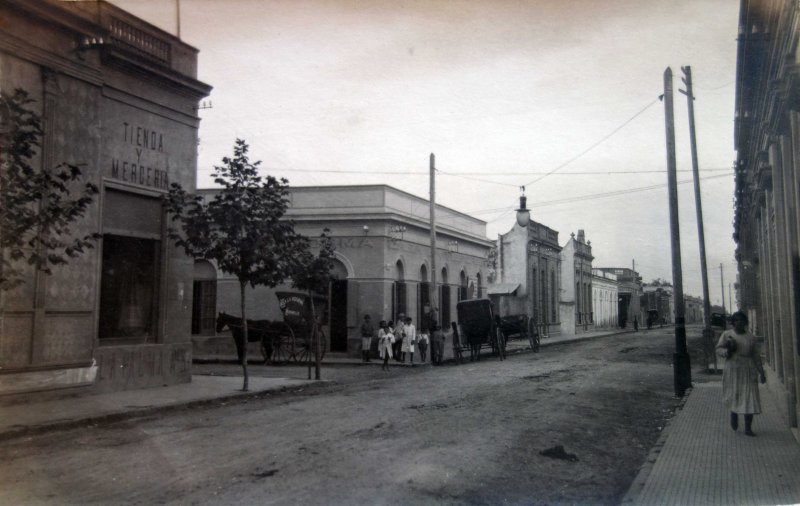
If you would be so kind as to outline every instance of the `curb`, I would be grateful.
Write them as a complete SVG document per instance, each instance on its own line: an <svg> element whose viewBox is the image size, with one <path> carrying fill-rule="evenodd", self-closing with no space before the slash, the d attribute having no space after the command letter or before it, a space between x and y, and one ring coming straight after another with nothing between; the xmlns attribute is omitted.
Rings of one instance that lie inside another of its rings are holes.
<svg viewBox="0 0 800 506"><path fill-rule="evenodd" d="M136 418L146 417L178 410L195 408L228 401L255 398L266 395L290 393L307 388L312 388L328 382L320 381L316 383L293 386L286 386L265 390L232 392L220 396L157 406L151 406L130 410L112 412L100 415L44 423L35 425L23 426L0 432L0 442L57 430L66 430L84 426L114 423Z"/></svg>
<svg viewBox="0 0 800 506"><path fill-rule="evenodd" d="M674 412L667 422L656 442L646 456L645 460L621 501L620 504L627 505L637 504L637 501L669 436L672 429L673 422L684 408L687 401L694 388L689 388L676 407Z"/></svg>

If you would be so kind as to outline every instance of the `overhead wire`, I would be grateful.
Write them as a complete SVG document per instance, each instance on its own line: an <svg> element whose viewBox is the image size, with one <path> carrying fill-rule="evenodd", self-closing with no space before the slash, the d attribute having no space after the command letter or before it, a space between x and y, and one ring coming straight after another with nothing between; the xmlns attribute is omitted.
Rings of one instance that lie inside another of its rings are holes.
<svg viewBox="0 0 800 506"><path fill-rule="evenodd" d="M602 198L617 196L646 191L667 187L667 182L658 184L599 193L576 196L530 204L530 208L537 208L574 202L580 202ZM507 207L468 211L467 214L474 215L489 214L502 211L502 214L488 222L493 222L502 218L508 211L513 210L513 206ZM704 180L716 179L724 177L730 177L734 173L730 172L725 174L704 177L699 179ZM679 184L693 183L693 179L682 180L677 182Z"/></svg>

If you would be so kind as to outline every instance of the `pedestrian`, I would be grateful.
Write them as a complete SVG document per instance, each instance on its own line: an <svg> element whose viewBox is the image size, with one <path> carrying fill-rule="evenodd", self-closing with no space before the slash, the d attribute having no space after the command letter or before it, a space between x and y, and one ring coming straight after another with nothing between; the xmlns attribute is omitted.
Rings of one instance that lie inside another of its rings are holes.
<svg viewBox="0 0 800 506"><path fill-rule="evenodd" d="M435 365L440 365L443 363L444 347L445 336L441 328L438 323L432 322L431 327L432 351L431 355L432 363Z"/></svg>
<svg viewBox="0 0 800 506"><path fill-rule="evenodd" d="M395 343L393 347L393 355L396 361L400 362L404 362L404 356L402 352L402 349L405 336L405 316L402 312L398 316L397 324L394 328Z"/></svg>
<svg viewBox="0 0 800 506"><path fill-rule="evenodd" d="M370 356L372 339L375 334L375 330L369 314L365 314L363 322L361 326L360 332L362 340L362 362L366 363L371 362Z"/></svg>
<svg viewBox="0 0 800 506"><path fill-rule="evenodd" d="M638 320L638 316L634 316L634 321L633 323L634 327L634 331L638 332L639 328Z"/></svg>
<svg viewBox="0 0 800 506"><path fill-rule="evenodd" d="M427 353L429 341L429 336L427 332L422 329L418 335L417 341L417 345L419 349L420 361L424 363L427 358Z"/></svg>
<svg viewBox="0 0 800 506"><path fill-rule="evenodd" d="M380 327L378 331L378 345L380 358L383 359L382 370L388 371L389 367L388 362L392 355L392 347L395 341L391 325L392 321L388 323L384 320L380 320Z"/></svg>
<svg viewBox="0 0 800 506"><path fill-rule="evenodd" d="M752 429L753 416L761 412L758 382L765 383L766 379L765 372L761 361L759 348L755 336L747 330L748 318L743 311L738 311L731 316L733 328L722 332L716 347L718 354L725 358L725 363L723 373L723 400L726 407L730 412L730 425L734 431L738 429L738 414L744 414L745 434L749 436L756 436Z"/></svg>
<svg viewBox="0 0 800 506"><path fill-rule="evenodd" d="M403 356L402 361L405 362L406 354L409 354L410 362L413 366L415 347L417 341L416 328L413 324L411 316L405 319L404 334L402 349Z"/></svg>

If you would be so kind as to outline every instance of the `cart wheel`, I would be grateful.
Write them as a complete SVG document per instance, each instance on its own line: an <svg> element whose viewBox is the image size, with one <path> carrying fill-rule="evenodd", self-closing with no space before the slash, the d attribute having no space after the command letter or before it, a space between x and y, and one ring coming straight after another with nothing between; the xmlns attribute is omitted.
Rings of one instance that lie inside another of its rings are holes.
<svg viewBox="0 0 800 506"><path fill-rule="evenodd" d="M305 364L309 362L314 362L314 355L312 343L309 339L300 343L297 348L294 356L297 362L300 363Z"/></svg>
<svg viewBox="0 0 800 506"><path fill-rule="evenodd" d="M314 363L315 359L314 341L310 337L306 340L298 343L296 343L295 358L298 363L305 363L309 362ZM320 341L320 360L323 362L327 346L327 338L320 327L318 330L318 338Z"/></svg>
<svg viewBox="0 0 800 506"><path fill-rule="evenodd" d="M277 331L277 335L273 338L272 343L273 348L272 355L272 359L273 363L286 363L294 356L295 352L294 348L295 344L294 333L288 325L285 325Z"/></svg>

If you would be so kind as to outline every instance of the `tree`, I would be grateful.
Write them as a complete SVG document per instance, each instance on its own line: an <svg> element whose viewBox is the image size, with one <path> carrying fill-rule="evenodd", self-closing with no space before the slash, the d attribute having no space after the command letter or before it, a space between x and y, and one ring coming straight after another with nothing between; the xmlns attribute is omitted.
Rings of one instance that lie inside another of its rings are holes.
<svg viewBox="0 0 800 506"><path fill-rule="evenodd" d="M83 183L77 198L70 198L82 175L79 165L62 163L54 167L43 167L40 171L33 166L33 160L39 150L43 133L40 117L30 108L34 102L23 89L17 89L10 95L0 92L0 194L0 290L8 290L23 283L25 272L24 263L50 275L54 266L64 264L93 246L97 233L75 238L70 226L84 215L98 189L93 183Z"/></svg>
<svg viewBox="0 0 800 506"><path fill-rule="evenodd" d="M308 240L295 232L293 222L282 219L288 207L288 181L270 176L263 178L258 173L259 161L251 163L248 156L249 146L243 139L236 139L233 158L223 157L223 165L214 167L213 180L222 187L209 202L201 196L188 193L176 182L171 185L165 204L173 219L181 224L181 231L170 227L169 236L191 257L215 261L221 270L236 277L240 285L241 314L245 346L241 362L244 378L242 391L248 391L247 348L248 336L245 287L260 285L275 287L296 271L298 258L302 258L308 252Z"/></svg>
<svg viewBox="0 0 800 506"><path fill-rule="evenodd" d="M335 250L329 233L329 229L325 228L320 236L320 252L315 256L307 250L300 256L291 277L293 287L306 291L309 297L311 314L311 336L314 347L315 365L315 380L321 380L320 370L321 354L317 320L314 303L314 294L327 294L329 284L332 279L331 272Z"/></svg>

